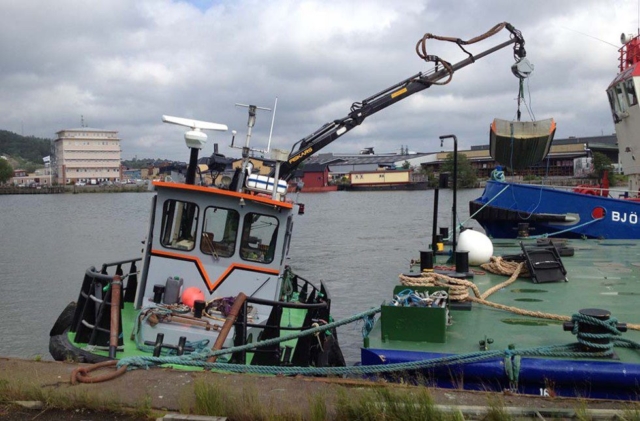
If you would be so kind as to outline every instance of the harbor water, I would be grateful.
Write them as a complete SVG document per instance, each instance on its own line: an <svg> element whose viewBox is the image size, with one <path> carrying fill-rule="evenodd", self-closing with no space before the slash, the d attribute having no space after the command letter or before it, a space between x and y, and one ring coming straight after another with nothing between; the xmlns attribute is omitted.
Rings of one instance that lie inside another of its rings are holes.
<svg viewBox="0 0 640 421"><path fill-rule="evenodd" d="M115 193L111 194L3 195L0 204L0 223L2 227L0 252L0 356L51 359L48 353L49 331L59 314L69 302L76 300L85 270L91 266L99 267L103 263L139 257L147 234L152 193ZM419 250L426 250L431 242L434 190L422 191L302 193L297 200L305 204L305 214L298 217L295 223L289 263L297 274L314 282L324 281L331 295L334 318L341 319L377 306L388 299L400 273L407 271L411 259L419 256ZM356 323L338 329L339 339L348 362L353 363L358 360L362 324ZM438 227L452 227L452 191L447 189L439 192ZM481 195L481 189L462 189L457 194L458 221L464 222L469 218L468 201ZM482 230L474 220L466 222L465 226Z"/></svg>

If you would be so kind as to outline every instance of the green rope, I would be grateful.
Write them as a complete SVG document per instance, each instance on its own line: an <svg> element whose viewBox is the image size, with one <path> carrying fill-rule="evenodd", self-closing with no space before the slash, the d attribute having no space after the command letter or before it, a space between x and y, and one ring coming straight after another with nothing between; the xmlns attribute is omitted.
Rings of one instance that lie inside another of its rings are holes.
<svg viewBox="0 0 640 421"><path fill-rule="evenodd" d="M300 367L278 366L258 366L239 364L207 363L202 354L191 354L185 358L181 357L130 357L119 361L118 366L128 365L129 369L141 367L147 368L153 365L166 364L184 365L241 373L291 375L361 375L424 369L447 365L467 364L500 357L502 353L500 350L490 352L481 352L459 355L454 355L427 360L388 364L365 366L331 367Z"/></svg>
<svg viewBox="0 0 640 421"><path fill-rule="evenodd" d="M371 314L366 316L363 319L362 334L363 338L368 338L369 334L373 328L375 323L375 314Z"/></svg>
<svg viewBox="0 0 640 421"><path fill-rule="evenodd" d="M295 333L262 341L255 343L250 343L245 345L224 349L213 351L207 351L206 358L212 356L216 356L249 350L260 347L264 347L299 338L335 328L355 321L377 313L381 311L381 306L359 313L339 321L326 324ZM118 367L129 364L128 360L140 358L144 359L155 358L163 358L161 357L128 357L119 360ZM188 355L198 355L200 359L205 354L196 352ZM153 362L157 364L165 364L165 362L159 362L154 360Z"/></svg>
<svg viewBox="0 0 640 421"><path fill-rule="evenodd" d="M599 349L603 353L608 356L612 355L616 336L621 336L622 332L617 329L618 320L613 316L607 320L601 320L594 317L582 314L574 314L572 317L573 326L572 333L576 335L578 342L584 346L594 349ZM599 333L590 333L579 330L582 325L592 326L596 326L607 332ZM602 342L595 342L592 340L599 340Z"/></svg>
<svg viewBox="0 0 640 421"><path fill-rule="evenodd" d="M128 369L143 368L164 364L199 367L230 372L276 375L320 375L324 376L339 375L366 375L427 369L444 366L468 364L486 360L503 358L510 387L517 388L522 357L586 358L591 359L610 356L610 351L606 349L600 352L586 352L581 350L581 345L593 346L587 339L602 339L601 336L594 338L579 329L580 324L595 324L607 329L609 333L600 335L618 336L622 333L616 327L617 319L613 318L604 321L580 314L574 314L572 318L578 337L579 343L518 349L512 346L502 351L484 351L446 356L432 359L389 364L365 365L342 367L310 367L266 366L222 363L224 362L209 363L205 361L210 357L266 346L343 325L372 315L380 311L380 306L342 320L282 337L217 351L204 350L181 356L168 356L158 357L144 356L123 358L118 363L118 367L126 365ZM622 337L611 341L612 346L617 346L640 349L640 344Z"/></svg>
<svg viewBox="0 0 640 421"><path fill-rule="evenodd" d="M309 367L267 366L219 363L206 363L206 359L215 352L194 353L187 356L175 357L131 357L120 360L117 367L127 365L129 369L144 368L164 364L200 367L204 369L241 373L247 373L269 375L305 375L309 376L320 375L324 376L339 375L366 375L418 370L445 366L469 364L492 359L508 358L511 365L508 374L509 380L513 385L517 385L520 367L520 358L528 356L545 356L567 358L590 358L605 357L602 352L578 352L578 343L516 350L509 349L501 351L483 351L465 354L453 355L426 360L387 364L350 366L344 367ZM640 349L640 344L635 345Z"/></svg>
<svg viewBox="0 0 640 421"><path fill-rule="evenodd" d="M282 295L284 301L291 301L293 293L293 284L292 280L293 274L290 268L286 267L282 277L282 291L281 295Z"/></svg>

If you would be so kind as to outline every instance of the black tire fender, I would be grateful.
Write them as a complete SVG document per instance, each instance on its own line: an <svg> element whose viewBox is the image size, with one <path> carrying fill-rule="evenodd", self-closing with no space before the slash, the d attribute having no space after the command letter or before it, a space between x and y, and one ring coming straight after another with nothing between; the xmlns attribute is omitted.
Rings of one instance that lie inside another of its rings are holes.
<svg viewBox="0 0 640 421"><path fill-rule="evenodd" d="M58 317L51 330L50 331L50 337L60 335L65 332L70 325L73 319L76 308L76 302L70 302L61 313Z"/></svg>

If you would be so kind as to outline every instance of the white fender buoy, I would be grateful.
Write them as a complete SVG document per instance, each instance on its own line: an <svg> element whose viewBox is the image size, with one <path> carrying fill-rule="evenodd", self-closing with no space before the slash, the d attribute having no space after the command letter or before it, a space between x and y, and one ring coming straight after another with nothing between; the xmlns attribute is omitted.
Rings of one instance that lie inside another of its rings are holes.
<svg viewBox="0 0 640 421"><path fill-rule="evenodd" d="M462 231L459 235L457 243L457 250L464 251L468 251L468 259L469 265L476 266L490 261L490 259L493 254L493 245L490 239L485 235L477 231L471 229L467 229Z"/></svg>

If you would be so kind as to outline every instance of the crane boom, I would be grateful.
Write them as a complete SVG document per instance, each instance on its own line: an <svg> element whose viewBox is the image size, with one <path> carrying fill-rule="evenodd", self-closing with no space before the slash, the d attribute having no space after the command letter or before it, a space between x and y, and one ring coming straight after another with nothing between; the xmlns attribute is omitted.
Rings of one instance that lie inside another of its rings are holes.
<svg viewBox="0 0 640 421"><path fill-rule="evenodd" d="M519 59L525 58L524 41L519 31L509 24L505 22L501 28L505 27L511 32L512 36L509 40L476 55L472 55L463 48L463 44L472 43L456 39L445 39L457 43L460 48L468 54L467 58L453 65L446 62L435 56L422 56L427 61L432 61L436 62L436 68L428 72L416 74L362 101L353 104L349 113L346 117L327 123L311 134L295 143L292 148L287 160L280 166L280 178L289 179L296 168L303 162L317 152L359 125L368 117L398 102L439 82L447 77L451 77L454 72L467 66L482 58L508 46L514 44L514 55ZM439 37L431 36L431 38L444 39ZM438 70L438 64L443 65ZM477 42L478 38L471 42Z"/></svg>

